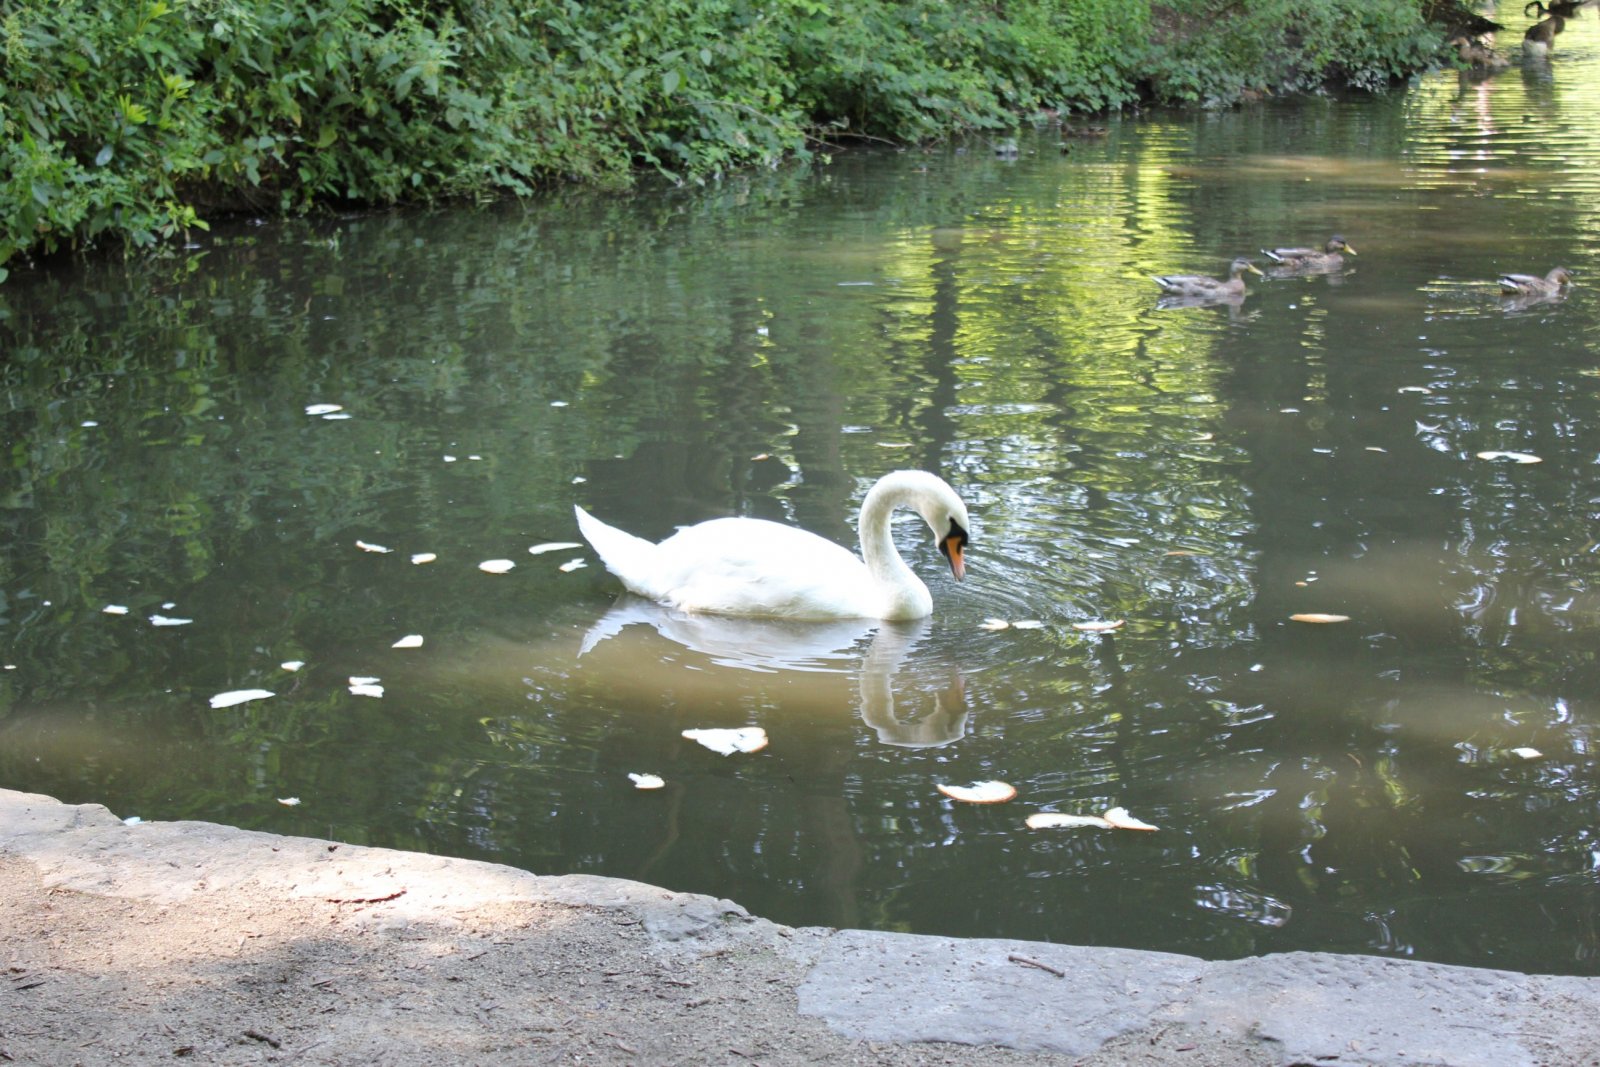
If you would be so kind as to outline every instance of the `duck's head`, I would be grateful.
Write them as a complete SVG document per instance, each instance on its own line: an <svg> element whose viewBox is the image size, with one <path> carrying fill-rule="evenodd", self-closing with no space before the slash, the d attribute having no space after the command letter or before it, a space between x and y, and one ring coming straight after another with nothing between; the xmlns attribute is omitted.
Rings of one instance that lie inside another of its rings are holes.
<svg viewBox="0 0 1600 1067"><path fill-rule="evenodd" d="M1336 234L1331 237L1326 244L1325 250L1330 253L1344 253L1354 256L1358 254L1356 250L1350 246L1342 236Z"/></svg>
<svg viewBox="0 0 1600 1067"><path fill-rule="evenodd" d="M1237 278L1248 272L1260 276L1264 276L1262 271L1258 268L1246 257L1238 257L1230 264L1230 276Z"/></svg>
<svg viewBox="0 0 1600 1067"><path fill-rule="evenodd" d="M1549 272L1547 276L1547 280L1558 285L1565 286L1571 283L1574 274L1568 269L1563 267L1556 267Z"/></svg>

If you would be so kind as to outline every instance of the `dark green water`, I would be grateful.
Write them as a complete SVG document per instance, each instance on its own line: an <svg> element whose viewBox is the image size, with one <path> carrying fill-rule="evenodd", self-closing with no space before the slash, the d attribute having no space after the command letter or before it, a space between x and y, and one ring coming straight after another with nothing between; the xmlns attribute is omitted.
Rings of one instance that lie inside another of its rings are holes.
<svg viewBox="0 0 1600 1067"><path fill-rule="evenodd" d="M1600 973L1600 545L1600 299L1600 17L1573 19L1552 63L1462 86L1448 73L1382 99L1289 101L1237 112L1146 116L1059 152L1056 132L1022 137L1020 158L998 159L986 140L616 199L565 192L538 203L221 230L171 258L15 273L0 291L0 784L152 819L191 818L500 861L545 873L592 871L729 897L780 921L1045 939L1227 956L1320 948L1569 974ZM963 492L975 518L967 581L958 586L909 522L899 541L936 596L926 625L773 629L611 608L618 588L586 550L526 551L576 537L572 503L645 536L729 512L781 519L853 544L853 507L876 475L900 465L938 470ZM1361 252L1346 274L1259 283L1238 307L1160 309L1150 273L1220 270L1233 255L1337 232ZM1568 300L1516 308L1495 295L1497 273L1580 271ZM1119 804L1160 831L1025 830L1030 812L1096 813ZM750 724L769 731L766 751L724 759L679 737L683 728ZM956 806L934 786L994 777L1018 787L1010 805ZM210 696L250 687L274 697L212 710ZM1127 620L1109 637L1072 629L1087 619ZM1339 625L1291 623L1297 611L1347 614ZM1536 454L1538 465L1477 459L1484 450ZM632 771L664 775L665 791L635 791ZM352 694L351 676L379 677L382 697ZM1042 627L987 631L992 616Z"/></svg>

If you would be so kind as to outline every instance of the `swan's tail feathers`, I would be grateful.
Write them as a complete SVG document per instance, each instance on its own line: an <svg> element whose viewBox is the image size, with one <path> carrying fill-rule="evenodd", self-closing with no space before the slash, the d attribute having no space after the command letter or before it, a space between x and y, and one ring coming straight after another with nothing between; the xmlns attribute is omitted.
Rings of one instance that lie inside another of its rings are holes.
<svg viewBox="0 0 1600 1067"><path fill-rule="evenodd" d="M650 586L650 576L655 568L655 560L658 550L657 545L611 526L592 516L581 507L573 505L580 531L599 556L609 571L620 579L630 591L645 597L656 598L661 594Z"/></svg>

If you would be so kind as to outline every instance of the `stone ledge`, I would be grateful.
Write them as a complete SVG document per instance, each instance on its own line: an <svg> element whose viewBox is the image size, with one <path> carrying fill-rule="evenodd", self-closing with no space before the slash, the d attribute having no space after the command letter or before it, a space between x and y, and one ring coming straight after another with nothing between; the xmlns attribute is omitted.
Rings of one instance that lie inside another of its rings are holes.
<svg viewBox="0 0 1600 1067"><path fill-rule="evenodd" d="M0 963L14 981L0 984L0 1054L21 1062L86 1062L151 1063L193 1053L215 1062L382 1063L681 1062L1166 1065L1293 1064L1495 1067L1600 1063L1600 979L1527 975L1361 956L1300 953L1218 962L1159 952L777 926L728 901L596 876L540 876L501 865L287 837L198 822L124 824L105 808L0 790L0 883L12 905L0 913ZM335 1012L315 971L362 974L363 987L345 983ZM394 989L414 998L397 1031ZM270 1019L284 1036L269 1042L251 1017ZM471 999L494 989L494 1013ZM199 1036L177 1035L175 1017ZM73 908L70 925L49 921ZM263 985L262 971L288 976Z"/></svg>

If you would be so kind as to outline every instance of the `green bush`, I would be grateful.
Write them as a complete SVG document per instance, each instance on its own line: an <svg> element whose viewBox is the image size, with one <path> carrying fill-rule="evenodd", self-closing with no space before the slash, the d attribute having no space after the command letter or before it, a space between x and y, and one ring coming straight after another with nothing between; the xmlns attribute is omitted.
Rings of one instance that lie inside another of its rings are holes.
<svg viewBox="0 0 1600 1067"><path fill-rule="evenodd" d="M1157 100L1233 104L1245 91L1302 92L1333 83L1366 90L1383 88L1433 62L1442 34L1423 20L1419 3L1373 4L1366 0L1304 0L1293 4L1272 0L1249 4L1239 0L1173 0L1156 8L1155 28L1144 66L1146 95Z"/></svg>
<svg viewBox="0 0 1600 1067"><path fill-rule="evenodd" d="M1179 0L1152 8L1148 0L991 0L971 5L928 0L341 0L23 0L4 15L0 110L0 281L12 257L85 247L108 235L139 248L173 237L220 211L307 212L322 206L523 194L556 179L624 186L641 167L680 181L706 181L727 170L804 154L816 138L860 136L915 142L964 128L1003 128L1030 112L1111 109L1138 99L1231 101L1247 85L1305 89L1330 78L1374 88L1426 62L1437 43L1410 0L1383 6L1356 0Z"/></svg>

